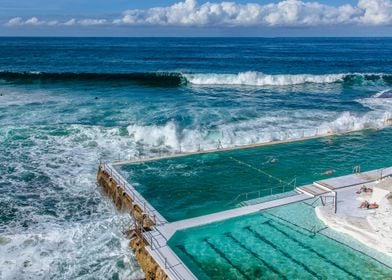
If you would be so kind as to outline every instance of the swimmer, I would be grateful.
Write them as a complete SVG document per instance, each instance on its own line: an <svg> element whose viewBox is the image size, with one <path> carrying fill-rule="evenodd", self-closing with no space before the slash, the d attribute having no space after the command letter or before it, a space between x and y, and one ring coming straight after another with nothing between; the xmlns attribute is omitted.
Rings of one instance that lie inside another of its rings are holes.
<svg viewBox="0 0 392 280"><path fill-rule="evenodd" d="M278 159L276 158L274 158L270 160L270 163L277 163L278 161Z"/></svg>
<svg viewBox="0 0 392 280"><path fill-rule="evenodd" d="M328 170L320 174L323 175L330 175L334 173L336 171L334 170Z"/></svg>

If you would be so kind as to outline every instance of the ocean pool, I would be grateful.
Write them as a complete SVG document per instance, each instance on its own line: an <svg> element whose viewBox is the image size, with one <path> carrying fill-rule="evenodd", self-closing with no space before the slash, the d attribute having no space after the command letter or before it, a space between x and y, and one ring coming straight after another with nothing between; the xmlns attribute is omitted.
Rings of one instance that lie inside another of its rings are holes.
<svg viewBox="0 0 392 280"><path fill-rule="evenodd" d="M271 195L270 188L277 188L271 193L275 194L283 191L283 185L286 192L294 188L294 184L287 185L276 178L289 182L296 178L297 187L318 180L352 173L354 166L361 165L362 171L374 169L392 165L392 157L386 155L392 154L392 147L389 139L392 139L392 128L378 131L363 131L340 136L327 137L299 142L252 148L192 155L158 160L134 164L116 165L119 172L169 221L174 221L226 210L234 207L247 198L242 194L253 192L247 199L251 199L260 192L261 196ZM327 170L332 170L332 174L324 174ZM277 158L277 163L271 160Z"/></svg>

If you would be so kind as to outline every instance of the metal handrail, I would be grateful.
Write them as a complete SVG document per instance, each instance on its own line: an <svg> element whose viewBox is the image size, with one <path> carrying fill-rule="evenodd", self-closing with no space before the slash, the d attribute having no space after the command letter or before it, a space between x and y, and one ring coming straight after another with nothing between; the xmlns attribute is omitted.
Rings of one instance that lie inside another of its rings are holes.
<svg viewBox="0 0 392 280"><path fill-rule="evenodd" d="M270 193L265 196L270 196L274 194L273 191L273 190L280 189L283 191L280 193L284 193L289 185L283 185L283 186L268 188L270 189L265 189L254 191L243 193L242 193L238 195L232 200L228 203L227 202L226 206L231 205L238 201L247 201L250 196L252 196L252 194L258 194L258 196L251 199L256 199L262 197L261 194L262 193ZM244 200L240 200L241 196L242 197L246 198ZM291 190L295 189L295 185L292 189L289 190Z"/></svg>
<svg viewBox="0 0 392 280"><path fill-rule="evenodd" d="M166 257L163 254L159 249L161 247L158 240L156 239L157 238L150 233L152 232L146 231L142 228L142 232L143 236L147 237L146 240L148 241L151 248L154 252L156 252L160 259L164 264L164 268L170 270L176 278L177 279L184 280L185 278L181 276L179 272L175 269L176 264L170 264ZM154 240L157 244L154 250Z"/></svg>

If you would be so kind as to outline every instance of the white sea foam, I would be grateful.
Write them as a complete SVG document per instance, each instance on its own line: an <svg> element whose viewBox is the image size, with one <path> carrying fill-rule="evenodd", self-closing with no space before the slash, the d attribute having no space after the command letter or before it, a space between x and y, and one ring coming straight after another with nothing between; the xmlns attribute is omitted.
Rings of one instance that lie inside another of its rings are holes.
<svg viewBox="0 0 392 280"><path fill-rule="evenodd" d="M32 104L42 104L43 102L54 101L60 101L60 98L43 92L37 92L32 93L21 91L17 91L9 89L4 89L4 88L0 90L0 108L10 106L16 106Z"/></svg>
<svg viewBox="0 0 392 280"><path fill-rule="evenodd" d="M310 83L315 83L319 84L332 83L342 81L347 74L337 74L315 75L307 74L285 75L270 75L259 72L250 71L246 72L241 72L237 74L182 74L190 83L197 85L238 85L261 86L279 86L296 85Z"/></svg>
<svg viewBox="0 0 392 280"><path fill-rule="evenodd" d="M174 122L169 122L162 126L152 125L148 126L132 125L127 128L130 135L135 141L152 146L169 146L175 148L179 148L179 139L178 139L176 126Z"/></svg>
<svg viewBox="0 0 392 280"><path fill-rule="evenodd" d="M147 156L153 155L160 149L170 152L175 150L194 151L198 149L216 148L219 140L224 147L298 138L305 136L325 135L327 133L340 133L356 129L371 128L381 128L385 125L384 120L392 107L392 103L388 103L389 99L370 98L359 102L373 108L369 113L333 112L326 114L325 110L312 109L289 111L279 110L272 112L258 113L256 117L238 121L228 121L206 125L200 120L184 128L172 120L162 125L130 124L125 131L119 127L106 127L95 125L68 124L50 125L4 125L0 127L0 142L9 141L13 145L12 153L7 160L7 168L12 172L11 176L0 176L0 183L13 186L23 195L32 190L32 182L21 182L20 177L29 172L36 178L43 176L50 178L50 185L37 191L41 198L29 200L28 206L18 208L19 215L6 229L2 228L6 233L0 239L0 254L1 278L10 279L37 278L72 279L109 278L118 273L120 279L141 277L140 273L122 235L124 217L116 215L110 202L102 198L96 188L95 179L96 166L99 158L110 160L135 158L141 148ZM42 214L43 201L54 203L52 209L57 215ZM50 111L46 112L36 118L48 118ZM217 111L218 119L229 110ZM24 222L29 224L29 233L23 227ZM122 268L115 265L119 262L125 263ZM13 137L23 140L8 140ZM28 95L22 98L28 102ZM87 268L90 274L83 274Z"/></svg>
<svg viewBox="0 0 392 280"><path fill-rule="evenodd" d="M388 115L392 114L392 90L390 89L386 89L388 90L383 90L373 95L372 97L355 100L360 103L364 106L369 108L373 111L380 112L384 112ZM384 116L388 118L389 118L389 116Z"/></svg>
<svg viewBox="0 0 392 280"><path fill-rule="evenodd" d="M392 89L388 89L381 91L374 95L373 97L376 98L383 98L387 99L388 98L392 98Z"/></svg>
<svg viewBox="0 0 392 280"><path fill-rule="evenodd" d="M117 216L113 213L111 218L92 221L83 224L77 223L72 223L62 226L55 224L48 224L38 232L34 230L29 232L2 236L0 246L0 279L106 279L115 275L122 279L141 279L143 274L136 266L136 261L129 249L127 240L122 238L122 232L118 229L125 228L130 221L124 217ZM121 265L113 267L113 262ZM128 269L122 269L125 265Z"/></svg>
<svg viewBox="0 0 392 280"><path fill-rule="evenodd" d="M10 193L3 193L3 199L8 195L13 198L9 200L9 207L18 211L10 224L2 224L0 239L0 279L104 279L116 277L120 279L141 279L142 274L131 251L127 245L128 241L124 237L122 231L129 228L130 222L127 217L117 215L111 202L103 198L96 187L94 175L99 157L114 158L121 151L132 153L135 146L128 136L121 136L119 128L107 128L96 126L73 125L39 126L34 127L24 126L3 126L0 130L3 140L7 142L9 137L16 137L19 142L28 141L29 149L15 145L8 166L11 173L0 177L0 182L12 186L17 190ZM21 178L29 173L36 179L24 182ZM45 176L49 181L42 181L43 187L33 182ZM16 204L22 195L28 203ZM24 229L27 223L28 230Z"/></svg>
<svg viewBox="0 0 392 280"><path fill-rule="evenodd" d="M145 149L161 147L165 149L188 151L194 151L198 149L212 149L221 146L228 147L259 143L265 143L273 141L280 141L297 139L305 137L324 136L366 129L381 129L387 125L386 121L390 116L389 111L373 111L363 114L349 112L325 114L325 111L311 110L298 110L294 113L281 112L274 116L266 116L239 122L228 123L219 125L213 128L209 128L179 129L172 121L162 126L141 126L133 125L127 128L133 140L144 144Z"/></svg>

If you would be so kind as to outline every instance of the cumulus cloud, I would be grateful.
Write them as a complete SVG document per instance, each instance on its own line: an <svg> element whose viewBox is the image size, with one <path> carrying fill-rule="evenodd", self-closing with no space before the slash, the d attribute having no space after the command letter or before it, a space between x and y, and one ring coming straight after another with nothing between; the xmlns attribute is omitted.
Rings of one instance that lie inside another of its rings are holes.
<svg viewBox="0 0 392 280"><path fill-rule="evenodd" d="M317 3L319 2L306 2L298 0L285 0L277 3L263 4L250 3L246 4L238 4L234 2L221 2L217 3L209 2L199 5L196 0L186 0L167 7L160 7L143 10L129 10L124 12L122 18L114 21L114 24L144 25L185 26L310 26L325 25L348 24L364 24L369 25L392 24L392 0L359 0L357 5L353 6L349 4L338 6L333 6Z"/></svg>
<svg viewBox="0 0 392 280"><path fill-rule="evenodd" d="M363 14L360 16L359 21L364 24L386 25L392 23L392 1L388 0L359 0L358 4L358 8L362 10Z"/></svg>
<svg viewBox="0 0 392 280"><path fill-rule="evenodd" d="M78 25L83 26L106 25L159 26L193 26L197 27L210 26L240 27L253 26L311 26L355 24L360 25L392 25L392 0L359 0L356 5L346 4L338 6L327 5L316 2L306 2L298 0L283 0L277 3L263 4L252 3L240 4L233 2L207 2L201 5L195 0L185 0L166 7L158 7L142 10L138 9L124 11L121 17L112 19L70 19L64 22L39 20L35 17L25 20L19 17L11 19L6 23L7 26L36 25L48 25L53 26L58 25L71 26Z"/></svg>

